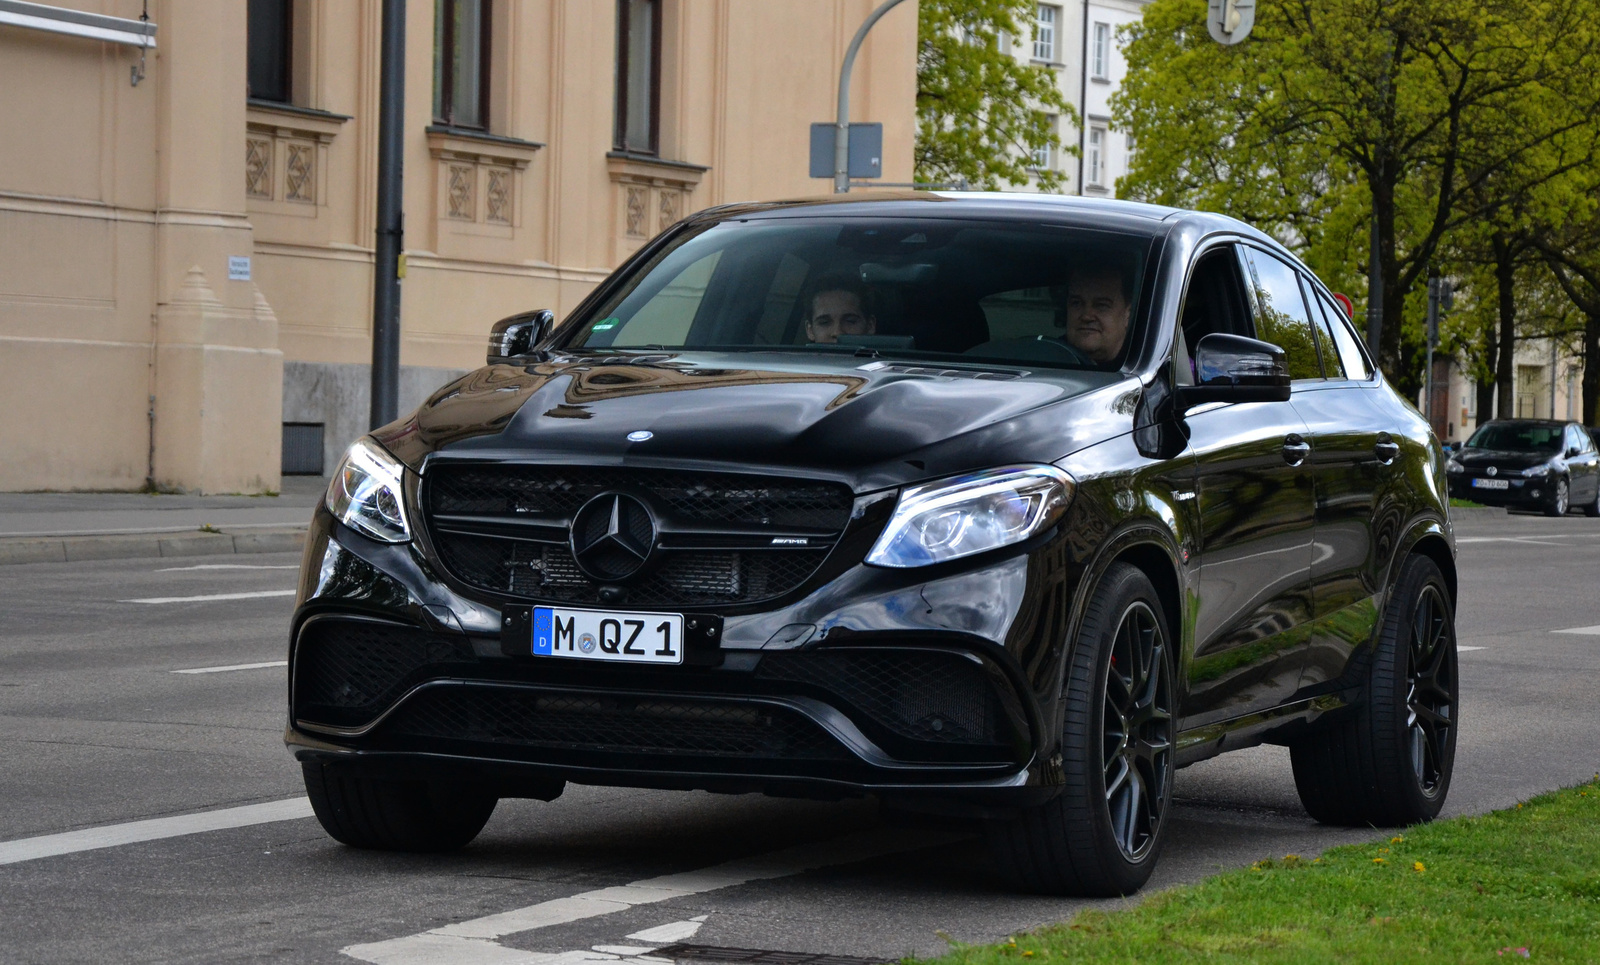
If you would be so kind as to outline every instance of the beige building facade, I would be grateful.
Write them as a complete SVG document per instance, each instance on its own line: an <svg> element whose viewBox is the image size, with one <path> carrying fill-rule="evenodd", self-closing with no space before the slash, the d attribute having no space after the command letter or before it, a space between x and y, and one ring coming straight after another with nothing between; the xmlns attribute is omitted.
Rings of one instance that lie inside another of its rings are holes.
<svg viewBox="0 0 1600 965"><path fill-rule="evenodd" d="M339 450L367 427L375 217L380 5L378 0L111 0L45 5L2 0L0 7L0 282L0 490L161 488L203 492L259 492L277 489L288 438L300 469L328 468ZM848 40L877 0L413 0L407 7L402 314L402 408L411 406L454 374L481 364L489 324L509 313L548 306L562 317L613 267L684 214L720 203L822 194L828 183L807 177L809 124L831 119L839 64ZM916 5L902 4L875 28L854 68L852 118L884 123L884 180L910 182L915 93Z"/></svg>

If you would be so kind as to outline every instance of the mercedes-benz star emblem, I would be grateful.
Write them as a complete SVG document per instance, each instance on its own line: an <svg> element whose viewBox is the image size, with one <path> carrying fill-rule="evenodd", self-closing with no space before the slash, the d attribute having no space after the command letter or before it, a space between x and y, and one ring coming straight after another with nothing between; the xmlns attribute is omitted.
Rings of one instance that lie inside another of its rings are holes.
<svg viewBox="0 0 1600 965"><path fill-rule="evenodd" d="M578 566L590 578L603 583L614 583L625 580L638 572L648 560L656 538L656 523L648 507L639 499L623 493L604 493L588 501L574 517L570 539L571 551Z"/></svg>

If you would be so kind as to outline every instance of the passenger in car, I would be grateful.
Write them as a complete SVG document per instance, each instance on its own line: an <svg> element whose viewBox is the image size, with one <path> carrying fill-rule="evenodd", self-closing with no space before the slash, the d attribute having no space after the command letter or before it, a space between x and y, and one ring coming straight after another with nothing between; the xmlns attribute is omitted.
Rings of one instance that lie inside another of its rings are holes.
<svg viewBox="0 0 1600 965"><path fill-rule="evenodd" d="M863 336L876 334L877 320L872 311L871 292L857 276L840 272L823 276L812 286L807 302L807 314L805 329L808 342L815 344L836 344L841 336Z"/></svg>
<svg viewBox="0 0 1600 965"><path fill-rule="evenodd" d="M1065 328L1065 342L1101 367L1114 365L1121 356L1129 325L1132 296L1132 278L1110 260L1082 261L1074 266L1067 278L1064 317L1058 318L1057 324Z"/></svg>

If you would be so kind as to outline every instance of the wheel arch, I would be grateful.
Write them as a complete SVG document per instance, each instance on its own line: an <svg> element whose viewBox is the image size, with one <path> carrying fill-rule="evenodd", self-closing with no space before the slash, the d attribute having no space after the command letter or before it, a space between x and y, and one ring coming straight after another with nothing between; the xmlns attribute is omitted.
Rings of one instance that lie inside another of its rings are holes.
<svg viewBox="0 0 1600 965"><path fill-rule="evenodd" d="M1456 605L1458 597L1457 572L1453 550L1442 532L1431 527L1413 537L1406 555L1419 554L1427 557L1436 564L1444 577L1449 594L1452 610Z"/></svg>

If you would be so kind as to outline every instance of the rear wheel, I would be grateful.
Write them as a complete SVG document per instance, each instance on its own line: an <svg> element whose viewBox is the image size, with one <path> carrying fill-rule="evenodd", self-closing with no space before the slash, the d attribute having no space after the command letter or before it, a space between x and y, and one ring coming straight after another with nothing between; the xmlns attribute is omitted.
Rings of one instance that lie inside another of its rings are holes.
<svg viewBox="0 0 1600 965"><path fill-rule="evenodd" d="M1545 509L1545 515L1553 517L1565 516L1569 508L1570 490L1568 480L1559 478L1553 488L1551 498Z"/></svg>
<svg viewBox="0 0 1600 965"><path fill-rule="evenodd" d="M1352 715L1318 727L1290 747L1298 795L1313 818L1324 823L1353 826L1400 826L1432 820L1441 810L1450 784L1458 723L1456 643L1448 589L1435 562L1415 554L1405 561L1378 639L1366 658L1367 694Z"/></svg>
<svg viewBox="0 0 1600 965"><path fill-rule="evenodd" d="M1047 893L1086 896L1127 895L1139 889L1150 877L1162 844L1171 797L1174 768L1173 702L1174 656L1169 645L1168 622L1152 583L1139 569L1119 562L1107 570L1088 607L1063 690L1064 721L1061 752L1064 787L1055 799L990 828L990 844L1001 871L1022 889Z"/></svg>
<svg viewBox="0 0 1600 965"><path fill-rule="evenodd" d="M1589 502L1583 505L1583 511L1585 516L1590 517L1600 517L1600 483L1597 483L1595 497Z"/></svg>
<svg viewBox="0 0 1600 965"><path fill-rule="evenodd" d="M481 830L496 807L497 797L485 789L469 785L447 785L439 782L384 780L356 775L337 763L302 763L303 779L316 817L330 836L349 846L368 849L414 852L438 852L459 849L471 841Z"/></svg>

